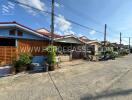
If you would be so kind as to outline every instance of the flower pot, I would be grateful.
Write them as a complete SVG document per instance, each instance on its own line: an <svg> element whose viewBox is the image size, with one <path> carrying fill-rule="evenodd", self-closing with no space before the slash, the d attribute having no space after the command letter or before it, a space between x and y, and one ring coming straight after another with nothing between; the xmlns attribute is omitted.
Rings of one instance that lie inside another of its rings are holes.
<svg viewBox="0 0 132 100"><path fill-rule="evenodd" d="M16 68L16 70L17 73L20 72L26 71L27 70L27 66L25 65L23 65Z"/></svg>
<svg viewBox="0 0 132 100"><path fill-rule="evenodd" d="M17 68L13 67L11 69L11 74L15 75L16 73L16 69Z"/></svg>
<svg viewBox="0 0 132 100"><path fill-rule="evenodd" d="M53 64L49 66L49 71L54 71L55 69L55 64Z"/></svg>

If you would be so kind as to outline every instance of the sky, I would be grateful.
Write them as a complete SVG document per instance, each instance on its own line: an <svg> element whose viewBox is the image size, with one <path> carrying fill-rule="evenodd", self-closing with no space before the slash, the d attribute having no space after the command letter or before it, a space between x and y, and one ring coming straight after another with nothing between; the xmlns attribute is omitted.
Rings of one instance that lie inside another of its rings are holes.
<svg viewBox="0 0 132 100"><path fill-rule="evenodd" d="M73 34L79 36L85 36L91 39L103 40L104 32L104 25L107 24L107 40L111 41L112 42L119 42L119 35L121 31L123 36L124 37L132 37L132 8L132 0L55 0L55 12L58 16L59 17L55 17L55 32L59 34L64 35ZM45 28L49 30L50 30L50 26L51 20L50 14L49 14L42 12L43 11L46 11L51 12L51 0L16 0L18 1L25 4L36 8L40 10L42 11L39 11L37 11L31 8L13 3L8 0L0 0L0 22L4 22L15 21L19 23L29 27L33 29ZM82 25L92 28L92 30L87 29L74 24L68 21L67 19L71 20ZM124 38L123 37L122 41L124 44L128 44L128 38Z"/></svg>

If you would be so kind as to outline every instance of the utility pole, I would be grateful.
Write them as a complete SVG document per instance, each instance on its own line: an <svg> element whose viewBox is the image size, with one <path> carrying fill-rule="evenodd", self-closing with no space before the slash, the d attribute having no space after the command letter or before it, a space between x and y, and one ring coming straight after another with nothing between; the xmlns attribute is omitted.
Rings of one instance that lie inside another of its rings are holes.
<svg viewBox="0 0 132 100"><path fill-rule="evenodd" d="M105 24L104 37L104 46L103 47L104 57L105 59L105 55L106 45L106 35L107 29L107 25Z"/></svg>
<svg viewBox="0 0 132 100"><path fill-rule="evenodd" d="M104 48L106 45L106 37L107 25L105 24L104 36Z"/></svg>
<svg viewBox="0 0 132 100"><path fill-rule="evenodd" d="M51 11L52 9L51 14L51 43L53 46L54 36L54 0L52 0L52 7Z"/></svg>
<svg viewBox="0 0 132 100"><path fill-rule="evenodd" d="M120 44L118 48L119 51L121 49L122 39L122 33L120 31Z"/></svg>
<svg viewBox="0 0 132 100"><path fill-rule="evenodd" d="M130 45L131 45L130 41L131 43L131 37L129 37L129 49L130 51L131 47Z"/></svg>
<svg viewBox="0 0 132 100"><path fill-rule="evenodd" d="M129 41L128 46L129 51L131 52L131 39L132 37L121 37L124 38L128 38Z"/></svg>
<svg viewBox="0 0 132 100"><path fill-rule="evenodd" d="M120 31L120 47L122 43L122 33Z"/></svg>

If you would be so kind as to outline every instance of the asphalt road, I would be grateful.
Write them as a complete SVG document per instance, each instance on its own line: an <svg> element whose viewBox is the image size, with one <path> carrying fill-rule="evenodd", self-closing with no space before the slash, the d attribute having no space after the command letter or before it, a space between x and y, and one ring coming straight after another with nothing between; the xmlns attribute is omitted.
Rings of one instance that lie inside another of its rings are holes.
<svg viewBox="0 0 132 100"><path fill-rule="evenodd" d="M55 88L52 82L47 73L41 73L27 74L29 73L23 74L23 73L13 76L6 77L2 78L0 78L0 100L62 100L63 97L63 100L132 100L132 55L131 55L120 58L113 60L102 62L89 62L83 61L82 60L80 64L74 64L71 66L69 65L62 68L56 71L50 73L60 93L60 96L57 90Z"/></svg>

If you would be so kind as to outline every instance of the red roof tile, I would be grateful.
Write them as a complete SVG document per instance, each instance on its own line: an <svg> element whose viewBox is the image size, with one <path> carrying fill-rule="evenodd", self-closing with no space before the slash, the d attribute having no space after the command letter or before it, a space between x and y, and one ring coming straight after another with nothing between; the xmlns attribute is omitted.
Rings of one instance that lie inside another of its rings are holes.
<svg viewBox="0 0 132 100"><path fill-rule="evenodd" d="M43 28L41 29L35 30L41 34L45 35L49 37L51 37L52 36L51 31L50 33L47 29ZM57 35L59 34L54 33L54 38L61 38L63 36Z"/></svg>

